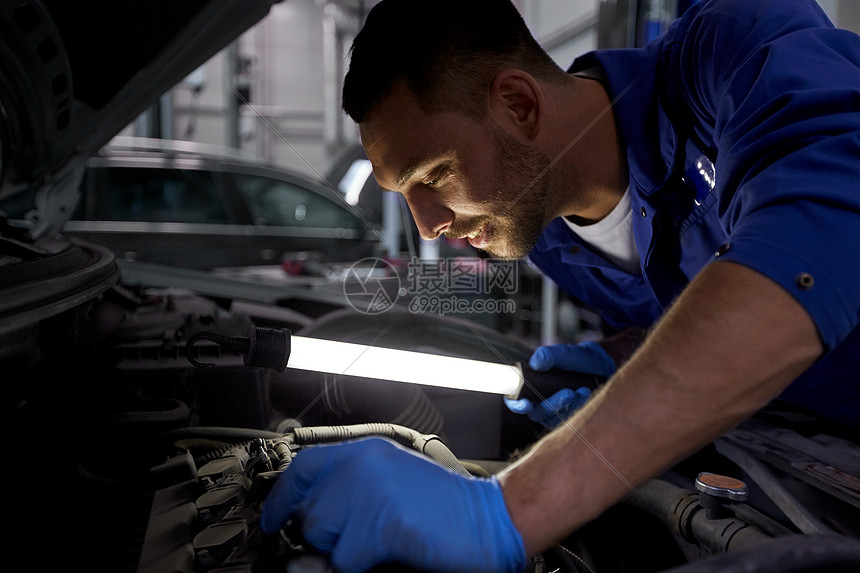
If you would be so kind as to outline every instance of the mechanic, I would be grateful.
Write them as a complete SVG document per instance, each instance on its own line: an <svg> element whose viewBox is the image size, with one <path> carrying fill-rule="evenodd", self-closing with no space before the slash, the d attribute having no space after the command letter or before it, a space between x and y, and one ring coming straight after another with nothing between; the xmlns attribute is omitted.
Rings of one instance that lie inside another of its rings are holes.
<svg viewBox="0 0 860 573"><path fill-rule="evenodd" d="M307 542L328 554L339 571L363 571L388 561L432 571L522 571L531 557L584 525L639 486L734 427L779 396L856 427L860 418L860 263L860 36L834 28L814 0L705 0L688 9L664 34L644 48L596 51L582 56L565 72L537 45L510 0L383 0L373 8L354 43L343 92L343 108L355 120L380 187L404 194L424 238L459 237L497 257L526 257L574 297L600 310L607 325L623 338L634 328L648 331L633 356L612 355L600 344L546 346L536 350L531 365L611 373L605 385L525 454L493 478L462 478L390 442L375 438L302 451L277 482L263 507L262 528L275 533L291 519L300 521Z"/></svg>

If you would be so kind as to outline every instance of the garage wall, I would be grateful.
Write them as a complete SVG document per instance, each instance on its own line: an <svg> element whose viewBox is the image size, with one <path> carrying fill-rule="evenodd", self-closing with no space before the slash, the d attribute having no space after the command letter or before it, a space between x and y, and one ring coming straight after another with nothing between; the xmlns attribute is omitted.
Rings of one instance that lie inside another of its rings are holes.
<svg viewBox="0 0 860 573"><path fill-rule="evenodd" d="M339 108L339 90L349 44L362 16L354 7L356 2L323 2L312 0L290 0L274 7L268 19L240 40L242 53L253 54L254 69L252 76L256 101L263 105L244 109L240 144L258 154L295 169L325 174L332 159L345 143L357 141L357 131L351 121L343 117ZM551 54L567 64L575 51L590 49L594 44L594 33L577 33L585 17L596 18L597 0L518 0L517 5L538 38L547 38L552 41Z"/></svg>
<svg viewBox="0 0 860 573"><path fill-rule="evenodd" d="M600 0L520 0L517 5L534 33L557 63L564 68L568 67L575 57L597 47L597 18Z"/></svg>
<svg viewBox="0 0 860 573"><path fill-rule="evenodd" d="M838 27L860 34L860 3L856 0L818 0L819 4L822 8Z"/></svg>
<svg viewBox="0 0 860 573"><path fill-rule="evenodd" d="M238 147L292 169L313 175L324 175L336 154L346 144L357 140L357 130L339 110L339 84L349 44L363 13L373 2L362 4L354 0L287 0L275 5L266 19L243 35L230 49L218 54L164 97L161 110L166 119L158 136ZM595 47L595 31L598 0L514 0L537 37L548 42L548 52L564 67L577 55ZM152 126L142 117L123 134L151 135Z"/></svg>
<svg viewBox="0 0 860 573"><path fill-rule="evenodd" d="M273 6L268 17L244 35L228 49L217 55L163 98L161 109L164 119L158 136L234 146L306 174L324 176L338 151L358 138L355 127L339 110L339 83L343 73L349 43L372 0L286 0ZM597 16L600 0L513 0L536 36L560 65L566 67L576 56L597 47ZM820 5L839 26L856 31L860 30L860 3L855 0L819 0ZM152 127L142 118L123 133L150 134Z"/></svg>

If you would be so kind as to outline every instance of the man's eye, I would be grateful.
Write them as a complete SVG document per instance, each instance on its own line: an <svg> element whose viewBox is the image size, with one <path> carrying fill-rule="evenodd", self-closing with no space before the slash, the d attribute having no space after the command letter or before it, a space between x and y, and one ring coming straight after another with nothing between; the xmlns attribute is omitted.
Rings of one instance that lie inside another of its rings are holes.
<svg viewBox="0 0 860 573"><path fill-rule="evenodd" d="M437 188L441 186L445 182L446 178L444 172L443 174L435 175L431 178L424 181L425 185L431 188Z"/></svg>

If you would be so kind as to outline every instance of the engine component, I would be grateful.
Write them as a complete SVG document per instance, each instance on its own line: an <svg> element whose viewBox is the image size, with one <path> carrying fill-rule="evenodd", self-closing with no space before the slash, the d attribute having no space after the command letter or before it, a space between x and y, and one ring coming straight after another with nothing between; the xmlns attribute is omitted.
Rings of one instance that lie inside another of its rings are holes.
<svg viewBox="0 0 860 573"><path fill-rule="evenodd" d="M160 573L167 570L188 572L261 571L325 571L325 560L303 545L300 532L287 528L278 536L265 536L258 527L261 505L278 477L301 449L315 445L373 435L387 437L426 455L453 471L468 475L468 471L437 436L421 434L406 427L390 424L362 424L349 426L296 428L280 436L267 434L194 458L189 450L152 470L156 476L170 476L173 482L155 492L137 573ZM203 435L199 430L191 434L175 433L173 437L200 439Z"/></svg>

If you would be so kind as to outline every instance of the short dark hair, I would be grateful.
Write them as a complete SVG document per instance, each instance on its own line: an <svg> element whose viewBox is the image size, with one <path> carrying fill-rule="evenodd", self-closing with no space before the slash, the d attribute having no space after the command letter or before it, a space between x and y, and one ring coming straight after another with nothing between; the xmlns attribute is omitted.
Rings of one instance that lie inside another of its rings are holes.
<svg viewBox="0 0 860 573"><path fill-rule="evenodd" d="M495 73L508 67L519 68L539 79L550 81L564 73L535 40L519 12L510 0L382 0L369 12L363 27L354 40L350 52L350 65L344 81L342 97L342 108L356 123L361 123L371 111L387 97L396 83L403 78L416 96L423 111L430 113L442 111L459 110L477 119L486 114L486 96L489 84Z"/></svg>

